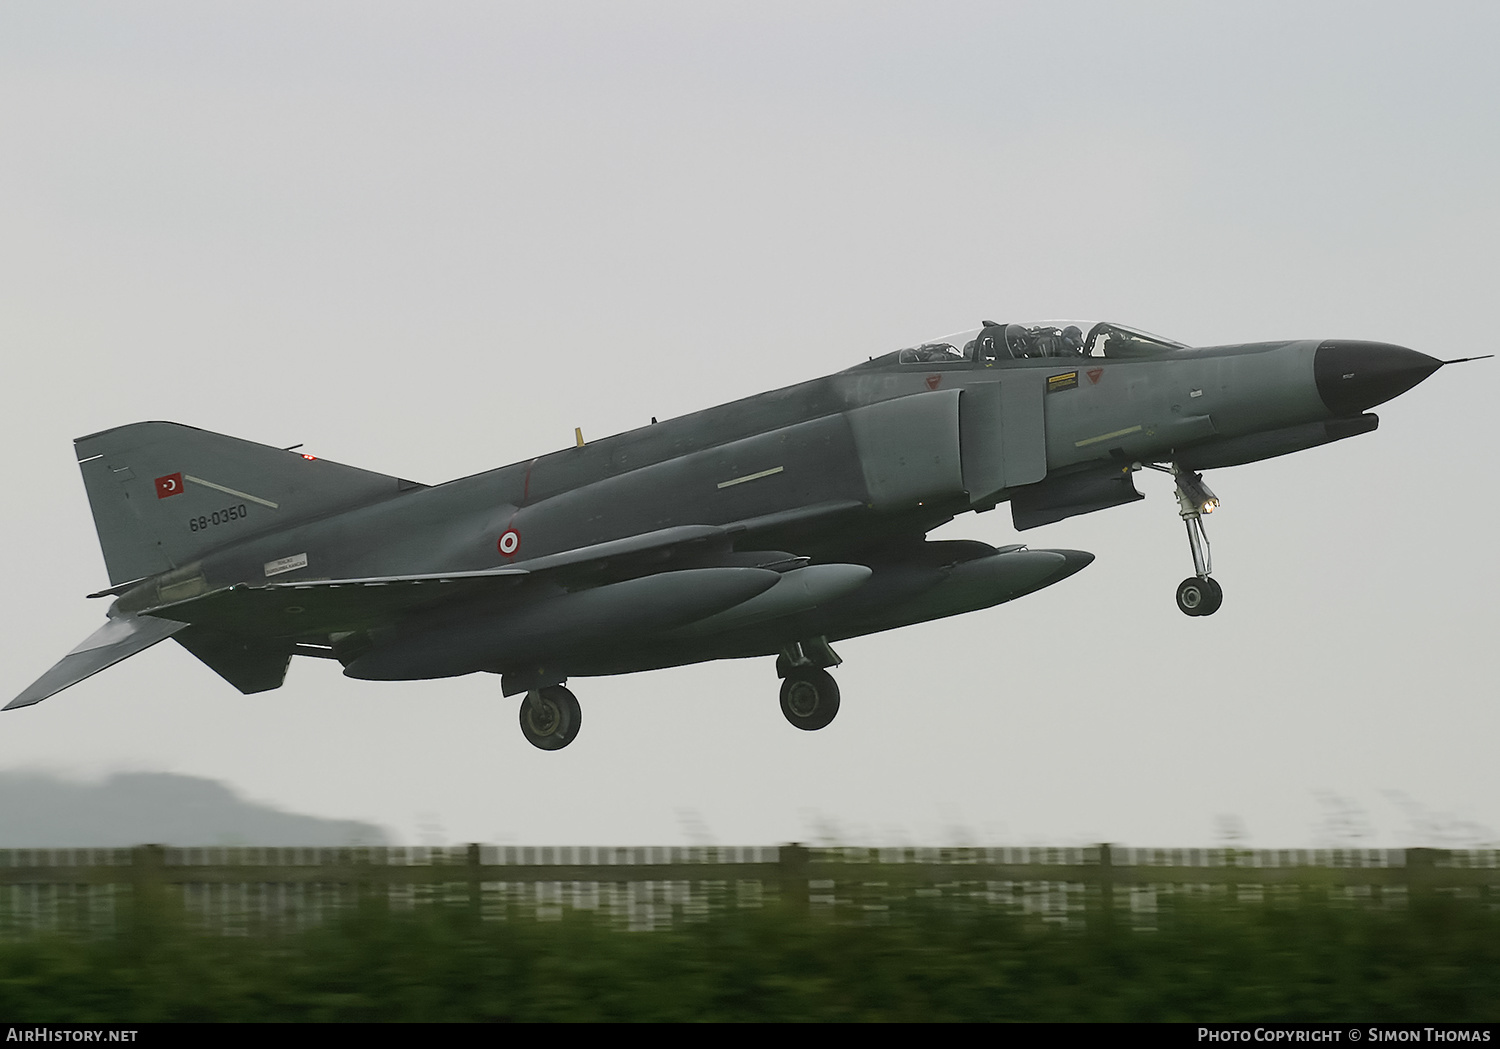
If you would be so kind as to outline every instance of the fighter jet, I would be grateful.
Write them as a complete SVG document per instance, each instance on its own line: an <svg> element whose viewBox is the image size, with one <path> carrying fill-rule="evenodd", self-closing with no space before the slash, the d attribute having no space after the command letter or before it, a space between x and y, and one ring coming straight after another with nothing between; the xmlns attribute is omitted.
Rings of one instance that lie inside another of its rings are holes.
<svg viewBox="0 0 1500 1049"><path fill-rule="evenodd" d="M1133 475L1144 468L1171 474L1194 568L1176 589L1176 604L1187 616L1211 616L1223 601L1202 519L1219 504L1201 472L1271 458L1374 431L1379 419L1366 410L1405 392L1448 363L1400 346L1372 342L1299 340L1195 348L1119 325L985 323L978 330L884 354L829 376L601 439L434 487L169 422L141 422L81 437L74 443L111 586L89 597L113 599L103 626L4 708L27 707L169 637L245 694L281 687L293 655L337 660L352 679L407 680L496 673L504 696L523 695L518 716L525 739L547 751L576 739L582 712L566 681L728 658L774 657L783 715L800 730L825 728L840 709L832 642L998 605L1065 580L1094 559L1084 551L925 538L957 515L1007 504L1019 532L1142 499Z"/></svg>

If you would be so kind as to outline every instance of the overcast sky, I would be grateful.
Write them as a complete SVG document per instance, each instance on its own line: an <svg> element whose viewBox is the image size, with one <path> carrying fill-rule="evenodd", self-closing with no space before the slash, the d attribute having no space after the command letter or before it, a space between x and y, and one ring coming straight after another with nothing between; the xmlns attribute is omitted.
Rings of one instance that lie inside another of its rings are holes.
<svg viewBox="0 0 1500 1049"><path fill-rule="evenodd" d="M1470 4L932 3L48 3L0 5L0 421L8 453L0 702L20 691L99 624L105 607L82 596L107 584L71 440L142 419L167 419L436 483L621 430L816 376L984 319L1109 318L1199 345L1286 337L1382 339L1448 358L1492 351L1500 214L1500 5ZM1224 505L1208 524L1226 604L1213 618L1184 618L1171 595L1192 564L1166 477L1143 476L1146 501L1026 533L1026 543L1093 550L1099 559L1080 575L1009 606L840 644L843 710L826 731L801 733L782 720L770 659L570 682L584 705L581 737L563 753L534 751L492 676L401 684L346 681L332 662L296 660L282 690L246 698L168 642L33 708L0 715L0 772L150 770L213 777L278 808L383 824L397 841L589 844L1080 844L1174 845L1469 844L1500 841L1495 430L1500 374L1494 361L1449 368L1384 408L1374 435L1209 476ZM942 536L1017 541L1006 511L957 519Z"/></svg>

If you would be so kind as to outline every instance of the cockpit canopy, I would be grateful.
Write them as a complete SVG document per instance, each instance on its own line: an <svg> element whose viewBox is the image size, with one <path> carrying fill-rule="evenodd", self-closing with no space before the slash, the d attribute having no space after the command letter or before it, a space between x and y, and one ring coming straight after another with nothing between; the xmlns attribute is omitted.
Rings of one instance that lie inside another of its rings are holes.
<svg viewBox="0 0 1500 1049"><path fill-rule="evenodd" d="M986 321L982 327L871 359L870 364L972 364L980 367L1020 360L1039 359L1078 359L1082 358L1135 359L1164 357L1189 348L1183 344L1110 322L1098 322L1085 329L1076 323L1002 324Z"/></svg>

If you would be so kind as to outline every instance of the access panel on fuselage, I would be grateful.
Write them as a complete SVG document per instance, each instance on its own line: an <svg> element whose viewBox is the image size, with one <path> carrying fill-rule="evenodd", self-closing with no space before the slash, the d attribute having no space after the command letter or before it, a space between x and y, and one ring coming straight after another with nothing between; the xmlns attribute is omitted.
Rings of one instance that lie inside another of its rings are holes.
<svg viewBox="0 0 1500 1049"><path fill-rule="evenodd" d="M950 499L963 492L963 477L959 438L959 389L911 394L857 408L846 413L872 508L879 510L905 510L925 502Z"/></svg>
<svg viewBox="0 0 1500 1049"><path fill-rule="evenodd" d="M994 505L997 495L1006 489L1043 480L1047 471L1042 373L1028 371L1009 375L997 381L979 383L964 388L959 403L959 430L962 453L962 477L972 505L983 508Z"/></svg>

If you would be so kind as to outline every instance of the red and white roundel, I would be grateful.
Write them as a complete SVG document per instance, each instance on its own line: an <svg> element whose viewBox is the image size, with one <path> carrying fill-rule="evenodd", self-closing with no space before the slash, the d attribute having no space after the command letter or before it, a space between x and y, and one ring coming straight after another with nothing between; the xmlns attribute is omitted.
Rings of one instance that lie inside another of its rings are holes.
<svg viewBox="0 0 1500 1049"><path fill-rule="evenodd" d="M519 532L514 529L509 529L500 536L497 544L499 552L506 557L512 557L517 553L520 543Z"/></svg>

